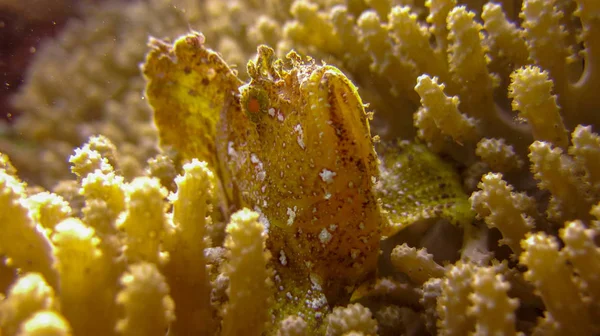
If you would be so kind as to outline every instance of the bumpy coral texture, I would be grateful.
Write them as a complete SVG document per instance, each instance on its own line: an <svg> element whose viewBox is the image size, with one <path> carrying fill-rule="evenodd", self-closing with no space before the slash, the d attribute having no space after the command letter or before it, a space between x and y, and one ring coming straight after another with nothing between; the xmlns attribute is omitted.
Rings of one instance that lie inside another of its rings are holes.
<svg viewBox="0 0 600 336"><path fill-rule="evenodd" d="M0 311L1 335L264 335L491 335L591 335L600 333L599 315L600 146L597 89L600 85L600 4L593 0L525 0L521 1L391 0L153 0L85 5L59 36L42 47L14 104L23 114L0 135Z"/></svg>

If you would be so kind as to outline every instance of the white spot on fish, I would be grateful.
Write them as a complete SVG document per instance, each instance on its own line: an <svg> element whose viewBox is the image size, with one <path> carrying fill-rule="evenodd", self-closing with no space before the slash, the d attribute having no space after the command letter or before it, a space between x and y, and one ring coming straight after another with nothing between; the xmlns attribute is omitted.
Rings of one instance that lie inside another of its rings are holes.
<svg viewBox="0 0 600 336"><path fill-rule="evenodd" d="M323 169L319 174L322 180L328 184L332 183L333 182L333 178L337 175L336 173L331 171L327 169Z"/></svg>
<svg viewBox="0 0 600 336"><path fill-rule="evenodd" d="M320 240L322 244L327 244L332 238L332 237L331 233L324 228L319 234L319 240Z"/></svg>
<svg viewBox="0 0 600 336"><path fill-rule="evenodd" d="M287 214L288 216L287 225L290 226L293 224L294 220L295 220L297 207L295 205L293 209L293 211L291 208L287 208Z"/></svg>
<svg viewBox="0 0 600 336"><path fill-rule="evenodd" d="M284 251L282 250L281 249L280 254L279 260L282 265L285 266L287 265L287 259Z"/></svg>
<svg viewBox="0 0 600 336"><path fill-rule="evenodd" d="M235 149L234 148L234 144L231 140L229 143L228 141L228 155L232 158L233 158L237 157L237 153Z"/></svg>
<svg viewBox="0 0 600 336"><path fill-rule="evenodd" d="M303 130L300 124L298 124L294 127L294 131L298 134L297 137L297 141L299 145L302 149L305 149L305 145L303 135Z"/></svg>

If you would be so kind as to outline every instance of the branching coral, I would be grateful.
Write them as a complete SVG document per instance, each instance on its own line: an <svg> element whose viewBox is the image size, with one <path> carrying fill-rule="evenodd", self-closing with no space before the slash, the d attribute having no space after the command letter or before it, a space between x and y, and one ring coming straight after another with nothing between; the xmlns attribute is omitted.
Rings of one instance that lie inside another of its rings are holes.
<svg viewBox="0 0 600 336"><path fill-rule="evenodd" d="M24 273L7 293L7 298L0 304L2 332L11 335L32 333L42 327L59 332L90 335L133 334L139 335L162 334L173 322L178 311L171 296L181 305L178 324L173 325L173 332L186 333L186 326L208 334L213 334L216 327L215 308L210 305L211 273L202 257L206 245L204 231L210 224L209 212L211 192L214 188L214 180L205 163L194 161L184 166L183 176L176 177L177 191L169 199L156 178L141 177L127 184L122 177L97 169L79 181L88 210L85 217L93 220L89 225L76 218L65 218L53 227L42 228L38 217L30 218L30 223L38 228L38 237L44 237L46 232L50 234L48 257L52 262L50 274L44 274L45 279L58 280L53 290L38 273ZM225 273L236 280L229 283L229 297L235 297L234 293L247 297L254 306L259 297L267 301L268 295L236 284L238 279L250 284L259 284L245 278L262 268L253 261L247 261L248 243L256 241L254 237L236 238L224 245L240 255L229 257ZM29 266L14 262L7 265L22 271L45 271L44 264L34 259L37 255L32 242L29 246ZM17 192L13 197L26 197L22 183L1 170L15 184L3 186L4 193ZM256 226L255 234L264 235L264 228L257 223L258 214L247 210L241 219ZM3 242L3 255L16 261L22 253L17 249L11 249L9 242ZM268 258L263 258L262 284L270 289L271 274L267 267ZM89 216L98 202L105 204L107 211ZM268 255L264 248L264 241L259 241L255 253ZM196 300L187 293L203 286ZM248 310L239 305L237 314L247 316ZM250 232L243 224L238 230L242 236ZM32 210L36 208L34 202L23 202L23 206L30 204ZM14 243L19 244L27 240L16 237ZM205 221L204 227L196 227L197 221ZM92 226L97 224L101 231L97 233ZM93 151L85 145L80 151ZM169 284L180 287L170 291ZM235 314L225 313L237 321ZM167 207L172 207L172 213L166 213ZM244 298L231 302L244 303ZM261 312L266 316L268 305ZM29 232L23 228L15 226L23 232ZM229 321L229 326L238 325Z"/></svg>
<svg viewBox="0 0 600 336"><path fill-rule="evenodd" d="M22 324L34 315L38 311L54 309L58 307L56 300L54 290L45 281L39 273L28 273L15 282L8 292L8 298L3 301L0 306L1 317L0 322L3 332L8 335L12 335L16 334Z"/></svg>
<svg viewBox="0 0 600 336"><path fill-rule="evenodd" d="M30 271L40 272L45 278L56 289L57 285L56 271L53 267L53 249L48 236L40 225L32 219L30 212L26 205L25 187L17 178L8 174L5 170L0 170L0 182L1 188L0 201L3 209L0 222L2 226L0 252L4 257L9 256L4 262L9 266L21 269L25 272Z"/></svg>
<svg viewBox="0 0 600 336"><path fill-rule="evenodd" d="M480 268L475 274L473 278L473 293L469 296L473 304L468 312L476 318L475 335L486 335L495 334L516 335L515 315L515 311L518 306L518 299L508 297L509 283L500 275L496 274L492 268Z"/></svg>
<svg viewBox="0 0 600 336"><path fill-rule="evenodd" d="M565 254L560 253L557 240L542 233L531 234L521 243L524 251L519 260L529 268L525 276L527 280L533 283L541 296L547 309L542 326L558 333L573 332L587 334L595 333L589 310L579 294L577 286L573 280L572 273L567 264Z"/></svg>
<svg viewBox="0 0 600 336"><path fill-rule="evenodd" d="M268 267L270 252L265 252L266 236L264 226L259 222L257 213L247 209L243 209L231 215L231 221L227 228L228 237L225 242L225 246L229 251L227 257L228 261L223 267L223 274L229 278L229 287L227 293L230 301L223 309L223 324L222 335L238 335L243 332L252 335L261 335L267 328L270 321L268 311L273 290L272 286L271 271Z"/></svg>
<svg viewBox="0 0 600 336"><path fill-rule="evenodd" d="M204 335L211 334L217 328L213 320L213 309L210 305L210 290L209 277L204 251L208 245L204 239L207 229L212 223L209 215L211 208L209 204L214 188L214 176L205 163L194 160L190 163L183 166L184 174L176 178L177 192L170 197L173 205L173 223L177 234L166 243L170 252L169 259L165 267L167 281L171 289L171 296L177 303L174 314L178 317L172 327L175 333L193 332Z"/></svg>
<svg viewBox="0 0 600 336"><path fill-rule="evenodd" d="M480 217L484 218L488 226L496 228L500 230L503 236L502 243L508 245L517 256L521 252L520 241L524 238L526 233L533 229L534 224L533 219L529 214L535 211L535 204L533 199L522 193L521 194L513 192L513 188L504 181L501 174L487 173L482 179L478 187L482 190L473 193L470 199L473 207Z"/></svg>
<svg viewBox="0 0 600 336"><path fill-rule="evenodd" d="M346 307L336 307L328 318L328 325L326 335L331 336L347 335L349 333L353 332L358 333L361 335L375 335L377 331L377 324L368 308L366 308L359 304L353 304Z"/></svg>
<svg viewBox="0 0 600 336"><path fill-rule="evenodd" d="M384 335L407 332L454 335L598 333L597 310L600 293L598 236L600 138L597 133L598 36L600 8L593 0L507 1L497 4L475 1L430 0L425 2L361 0L231 1L155 0L122 4L109 3L66 28L62 38L46 46L14 104L26 113L9 128L0 148L16 160L19 176L5 155L0 156L0 255L4 261L0 268L0 323L3 335L172 334L278 334ZM19 175L48 187L66 176L68 165L74 175L55 186L54 193L20 182ZM145 97L138 66L147 50L144 44L149 33L154 36L142 71L147 82ZM28 156L39 152L38 165ZM239 67L257 50L246 68ZM151 124L151 110L158 130Z"/></svg>
<svg viewBox="0 0 600 336"><path fill-rule="evenodd" d="M405 244L395 247L391 254L391 259L393 264L399 271L407 274L413 282L421 285L431 278L441 278L444 273L444 269L432 259L432 255L429 254L423 249L418 250Z"/></svg>
<svg viewBox="0 0 600 336"><path fill-rule="evenodd" d="M168 294L169 290L163 275L159 271L155 264L144 262L140 262L129 267L128 272L121 277L120 281L123 288L118 294L115 301L124 308L124 317L117 321L116 328L117 333L123 335L163 335L175 318L174 313L174 302Z"/></svg>

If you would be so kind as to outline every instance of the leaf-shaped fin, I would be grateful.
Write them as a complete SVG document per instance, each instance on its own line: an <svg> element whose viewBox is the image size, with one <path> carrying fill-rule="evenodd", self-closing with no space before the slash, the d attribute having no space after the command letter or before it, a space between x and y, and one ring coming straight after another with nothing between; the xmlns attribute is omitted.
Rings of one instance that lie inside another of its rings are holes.
<svg viewBox="0 0 600 336"><path fill-rule="evenodd" d="M241 82L233 71L218 54L204 46L204 36L199 33L191 33L177 39L173 45L154 39L150 41L151 50L142 69L147 81L146 95L154 111L154 118L159 131L161 145L173 146L185 159L197 158L206 161L213 169L217 167L215 143L216 129L221 111L228 96L237 94Z"/></svg>
<svg viewBox="0 0 600 336"><path fill-rule="evenodd" d="M381 180L377 189L382 202L383 209L388 211L389 221L389 227L383 230L383 236L390 236L419 220L433 218L444 218L454 224L466 225L474 219L474 213L471 208L468 196L463 190L460 177L453 167L428 150L425 146L418 144L401 144L400 147L386 146L379 150L382 159L381 172Z"/></svg>

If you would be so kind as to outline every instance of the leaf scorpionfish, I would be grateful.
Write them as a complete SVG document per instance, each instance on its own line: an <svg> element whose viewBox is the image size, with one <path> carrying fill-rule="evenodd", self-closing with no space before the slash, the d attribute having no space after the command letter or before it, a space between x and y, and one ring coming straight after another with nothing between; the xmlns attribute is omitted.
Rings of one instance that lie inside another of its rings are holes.
<svg viewBox="0 0 600 336"><path fill-rule="evenodd" d="M273 255L275 271L302 282L306 278L307 288L320 289L329 302L348 300L350 290L375 273L381 236L382 212L374 192L374 186L378 177L378 162L368 121L369 117L353 83L338 68L302 58L292 50L285 61L276 58L271 48L260 45L256 59L248 63L249 82L244 84L218 54L205 47L203 34L195 33L180 38L172 45L154 40L144 68L149 102L153 107L162 145L175 148L184 159L198 158L207 162L219 177L219 196L216 204L225 219L231 211L246 207L258 212L268 231L268 248Z"/></svg>

